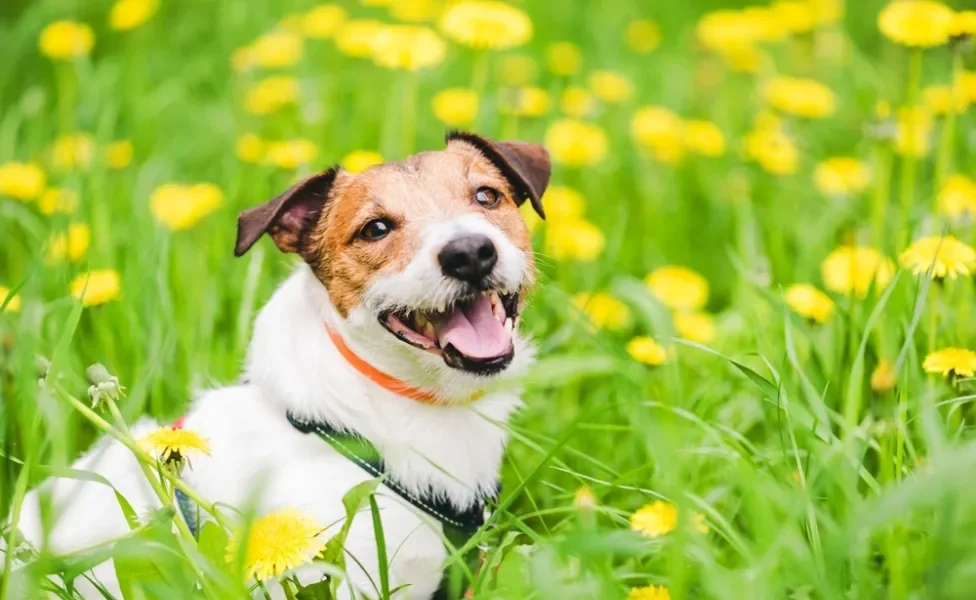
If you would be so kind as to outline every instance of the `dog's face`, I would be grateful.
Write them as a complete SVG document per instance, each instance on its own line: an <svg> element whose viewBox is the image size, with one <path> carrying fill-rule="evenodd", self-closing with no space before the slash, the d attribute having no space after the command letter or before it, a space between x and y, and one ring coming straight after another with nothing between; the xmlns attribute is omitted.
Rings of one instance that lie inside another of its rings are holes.
<svg viewBox="0 0 976 600"><path fill-rule="evenodd" d="M528 198L541 216L541 198L551 174L548 153L540 145L518 142L495 142L470 134L451 134L445 150L416 154L401 162L381 164L357 175L335 168L305 180L274 199L240 214L236 255L242 255L267 231L282 251L299 253L325 286L339 315L353 326L377 336L386 336L404 352L439 356L448 367L483 376L504 372L514 357L519 312L535 271L529 236L518 207Z"/></svg>

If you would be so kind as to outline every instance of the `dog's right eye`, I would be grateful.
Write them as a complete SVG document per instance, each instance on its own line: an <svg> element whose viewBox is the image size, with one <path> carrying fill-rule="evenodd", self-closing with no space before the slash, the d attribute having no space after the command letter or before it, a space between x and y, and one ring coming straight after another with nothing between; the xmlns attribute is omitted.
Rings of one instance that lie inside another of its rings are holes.
<svg viewBox="0 0 976 600"><path fill-rule="evenodd" d="M377 241L387 236L394 228L393 222L388 219L375 219L366 223L359 231L358 237L367 241Z"/></svg>

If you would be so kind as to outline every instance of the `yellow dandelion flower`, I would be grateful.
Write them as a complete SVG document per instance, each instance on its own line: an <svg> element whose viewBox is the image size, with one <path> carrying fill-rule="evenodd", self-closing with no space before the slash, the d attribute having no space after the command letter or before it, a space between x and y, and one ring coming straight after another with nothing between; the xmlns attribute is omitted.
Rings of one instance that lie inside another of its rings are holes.
<svg viewBox="0 0 976 600"><path fill-rule="evenodd" d="M95 40L93 31L87 24L65 20L51 23L43 29L39 38L39 49L44 55L53 60L67 60L88 55L91 51Z"/></svg>
<svg viewBox="0 0 976 600"><path fill-rule="evenodd" d="M195 453L210 455L210 448L207 440L195 432L183 428L171 427L162 427L139 439L138 444L145 451L153 455L161 462L179 461Z"/></svg>
<svg viewBox="0 0 976 600"><path fill-rule="evenodd" d="M698 41L704 48L720 53L733 52L750 47L761 41L767 41L771 36L759 18L755 18L762 13L748 13L744 11L726 10L721 10L705 14L698 22L696 29L696 36Z"/></svg>
<svg viewBox="0 0 976 600"><path fill-rule="evenodd" d="M636 142L644 149L648 151L659 161L669 164L673 164L681 160L684 153L684 124L680 117L667 108L656 106L646 106L636 111L631 121L631 133Z"/></svg>
<svg viewBox="0 0 976 600"><path fill-rule="evenodd" d="M248 579L253 578L262 581L281 575L290 570L312 561L324 548L327 541L320 536L324 528L317 524L312 516L305 512L291 508L285 508L257 518L251 525L246 542L243 542L245 572ZM241 532L237 532L230 538L227 549L227 561L234 560L242 545Z"/></svg>
<svg viewBox="0 0 976 600"><path fill-rule="evenodd" d="M740 12L740 18L744 20L753 31L753 40L759 42L778 42L787 38L791 32L786 28L783 20L772 7L753 6L744 8Z"/></svg>
<svg viewBox="0 0 976 600"><path fill-rule="evenodd" d="M598 503L592 489L587 486L583 486L578 488L574 495L573 504L576 509L582 511L590 511L597 507Z"/></svg>
<svg viewBox="0 0 976 600"><path fill-rule="evenodd" d="M292 105L298 102L299 94L299 85L296 78L289 76L273 76L261 80L254 84L246 93L244 103L245 109L252 114L261 115L266 115L277 111L288 105Z"/></svg>
<svg viewBox="0 0 976 600"><path fill-rule="evenodd" d="M339 29L335 36L335 43L338 50L345 55L356 58L368 58L372 56L373 48L373 42L385 25L375 20L358 19L346 21Z"/></svg>
<svg viewBox="0 0 976 600"><path fill-rule="evenodd" d="M105 160L108 166L113 169L121 169L127 167L131 162L134 154L134 150L132 142L128 140L119 140L109 143L105 150Z"/></svg>
<svg viewBox="0 0 976 600"><path fill-rule="evenodd" d="M171 230L180 231L192 228L203 219L218 209L223 204L223 194L219 187L210 183L199 183L187 185L172 183L167 183L154 190L150 197L150 209L157 220Z"/></svg>
<svg viewBox="0 0 976 600"><path fill-rule="evenodd" d="M509 86L524 86L530 84L537 78L538 72L538 66L536 61L533 57L522 54L511 54L500 58L498 62L497 72L502 83Z"/></svg>
<svg viewBox="0 0 976 600"><path fill-rule="evenodd" d="M958 11L954 15L953 21L949 29L951 37L970 36L976 35L976 11L972 10Z"/></svg>
<svg viewBox="0 0 976 600"><path fill-rule="evenodd" d="M468 125L474 122L477 116L479 104L479 96L474 90L466 88L450 88L437 92L432 101L432 112L440 122L448 126L457 127Z"/></svg>
<svg viewBox="0 0 976 600"><path fill-rule="evenodd" d="M932 117L928 110L920 107L900 109L898 115L898 123L895 140L895 149L899 154L907 156L924 157L930 152L933 126Z"/></svg>
<svg viewBox="0 0 976 600"><path fill-rule="evenodd" d="M598 328L604 328L612 330L621 330L630 323L630 311L626 305L609 294L601 292L581 293L573 297L573 305L585 314L592 325Z"/></svg>
<svg viewBox="0 0 976 600"><path fill-rule="evenodd" d="M967 101L970 103L976 103L976 71L967 71L963 70L958 73L954 84L959 88L961 94L966 97Z"/></svg>
<svg viewBox="0 0 976 600"><path fill-rule="evenodd" d="M867 166L861 161L852 157L834 157L823 161L817 165L814 174L814 182L818 190L822 193L829 196L851 196L859 193L866 189L870 182L870 172Z"/></svg>
<svg viewBox="0 0 976 600"><path fill-rule="evenodd" d="M771 4L770 8L779 20L781 26L789 32L793 34L801 34L810 32L816 27L816 17L813 5L810 2L802 0L781 0Z"/></svg>
<svg viewBox="0 0 976 600"><path fill-rule="evenodd" d="M822 83L811 79L778 76L767 81L763 87L763 94L766 101L774 108L784 113L805 118L821 118L831 115L835 110L837 101L834 92Z"/></svg>
<svg viewBox="0 0 976 600"><path fill-rule="evenodd" d="M546 63L550 72L556 75L565 76L570 76L576 74L582 68L583 58L582 50L576 44L566 41L550 44L546 49Z"/></svg>
<svg viewBox="0 0 976 600"><path fill-rule="evenodd" d="M901 1L887 3L878 16L878 26L883 35L893 42L901 45L918 48L938 46L947 42L954 22L954 12L943 3L933 0L899 0Z"/></svg>
<svg viewBox="0 0 976 600"><path fill-rule="evenodd" d="M66 233L59 233L52 236L48 241L46 259L49 264L66 259L71 262L76 262L82 259L86 254L90 244L91 233L88 224L74 223L69 225Z"/></svg>
<svg viewBox="0 0 976 600"><path fill-rule="evenodd" d="M792 284L785 290L785 300L790 309L802 317L821 324L825 323L832 315L835 309L834 303L829 296L812 285L808 284Z"/></svg>
<svg viewBox="0 0 976 600"><path fill-rule="evenodd" d="M55 168L65 170L74 168L85 169L91 165L95 154L95 145L93 137L86 133L76 133L59 136L54 142L51 153L52 164Z"/></svg>
<svg viewBox="0 0 976 600"><path fill-rule="evenodd" d="M245 133L238 138L235 144L235 155L242 161L248 163L257 163L263 160L266 152L267 142L255 133Z"/></svg>
<svg viewBox="0 0 976 600"><path fill-rule="evenodd" d="M367 150L354 150L342 158L340 162L345 170L351 173L359 173L384 162L383 156L378 152Z"/></svg>
<svg viewBox="0 0 976 600"><path fill-rule="evenodd" d="M577 86L569 86L563 92L560 101L560 107L563 113L570 117L579 118L584 118L593 115L596 111L598 107L595 97L585 88Z"/></svg>
<svg viewBox="0 0 976 600"><path fill-rule="evenodd" d="M968 349L954 348L950 347L933 352L927 355L923 362L923 368L927 373L940 374L945 376L968 377L976 377L976 352Z"/></svg>
<svg viewBox="0 0 976 600"><path fill-rule="evenodd" d="M412 0L408 2L393 2L388 7L389 14L393 19L404 22L415 23L436 21L443 12L445 8L445 0Z"/></svg>
<svg viewBox="0 0 976 600"><path fill-rule="evenodd" d="M794 174L798 170L800 157L799 151L791 137L778 128L761 128L750 132L745 138L745 149L747 157L758 163L763 170L776 175L787 175Z"/></svg>
<svg viewBox="0 0 976 600"><path fill-rule="evenodd" d="M44 191L46 182L44 171L39 165L32 163L9 162L0 165L0 195L22 201L28 201L38 197Z"/></svg>
<svg viewBox="0 0 976 600"><path fill-rule="evenodd" d="M373 38L371 56L375 63L386 68L413 71L434 67L444 61L446 53L446 44L434 31L426 27L411 25L393 25L381 28Z"/></svg>
<svg viewBox="0 0 976 600"><path fill-rule="evenodd" d="M808 4L812 7L815 21L819 25L830 24L838 22L843 16L843 0L807 0Z"/></svg>
<svg viewBox="0 0 976 600"><path fill-rule="evenodd" d="M141 25L149 20L157 11L159 4L159 0L118 0L112 7L109 16L109 24L112 29L117 30L131 30Z"/></svg>
<svg viewBox="0 0 976 600"><path fill-rule="evenodd" d="M768 64L770 60L767 54L756 45L752 44L746 44L739 46L731 46L720 51L719 55L730 69L736 72L745 73L757 73L763 65Z"/></svg>
<svg viewBox="0 0 976 600"><path fill-rule="evenodd" d="M121 290L119 274L114 270L110 269L96 270L75 277L70 284L70 292L73 297L80 298L83 306L88 307L104 304L118 298Z"/></svg>
<svg viewBox="0 0 976 600"><path fill-rule="evenodd" d="M302 38L300 34L284 30L276 30L260 36L249 48L250 61L254 66L266 68L281 68L294 66L302 58L304 51Z"/></svg>
<svg viewBox="0 0 976 600"><path fill-rule="evenodd" d="M633 359L644 364L652 366L659 366L667 362L667 350L659 344L653 338L645 336L632 338L627 345L626 350Z"/></svg>
<svg viewBox="0 0 976 600"><path fill-rule="evenodd" d="M925 105L931 113L941 116L946 115L951 113L958 114L965 112L969 104L969 99L965 90L961 86L955 89L950 85L938 85L926 87L922 91L922 98Z"/></svg>
<svg viewBox="0 0 976 600"><path fill-rule="evenodd" d="M606 132L596 124L570 119L561 119L550 124L545 135L545 145L550 152L554 162L570 166L591 166L602 162L605 158L609 151L609 142Z"/></svg>
<svg viewBox="0 0 976 600"><path fill-rule="evenodd" d="M9 303L7 300L11 293L10 289L1 285L0 286L0 307L6 302L7 303L2 312L7 312L11 313L20 311L21 306L21 299L19 295L10 296Z"/></svg>
<svg viewBox="0 0 976 600"><path fill-rule="evenodd" d="M626 600L672 600L669 591L665 586L648 585L650 586L634 587L630 589Z"/></svg>
<svg viewBox="0 0 976 600"><path fill-rule="evenodd" d="M601 255L605 246L605 236L602 230L592 223L584 219L564 219L549 223L546 230L543 252L548 256L557 260L593 261Z"/></svg>
<svg viewBox="0 0 976 600"><path fill-rule="evenodd" d="M952 236L928 236L916 241L900 255L899 260L902 266L910 270L916 275L929 275L934 279L942 279L946 277L953 279L960 274L968 277L976 268L976 250Z"/></svg>
<svg viewBox="0 0 976 600"><path fill-rule="evenodd" d="M678 512L676 506L668 502L658 500L644 506L633 513L630 518L631 529L648 537L655 538L668 534L676 529L678 521Z"/></svg>
<svg viewBox="0 0 976 600"><path fill-rule="evenodd" d="M586 203L585 199L580 192L570 187L555 185L548 188L541 199L548 223L557 223L567 221L575 221L581 219L585 213Z"/></svg>
<svg viewBox="0 0 976 600"><path fill-rule="evenodd" d="M314 161L318 154L318 148L311 140L300 138L283 140L268 142L263 158L263 161L282 169L292 170L308 164Z"/></svg>
<svg viewBox="0 0 976 600"><path fill-rule="evenodd" d="M656 269L649 274L645 281L650 291L666 306L674 310L686 311L700 309L707 304L709 292L709 285L706 279L693 270L682 266L665 266Z"/></svg>
<svg viewBox="0 0 976 600"><path fill-rule="evenodd" d="M648 19L643 19L630 22L625 31L625 39L628 47L637 54L647 54L653 51L660 45L661 39L661 30L657 23Z"/></svg>
<svg viewBox="0 0 976 600"><path fill-rule="evenodd" d="M940 213L953 218L960 218L968 216L976 216L976 181L958 173L948 177L939 192L937 200Z"/></svg>
<svg viewBox="0 0 976 600"><path fill-rule="evenodd" d="M714 319L710 314L702 312L676 312L672 316L676 333L682 338L694 342L705 344L711 343L717 337L717 331Z"/></svg>
<svg viewBox="0 0 976 600"><path fill-rule="evenodd" d="M708 157L719 157L725 153L726 145L725 136L715 123L702 120L689 120L684 123L683 132L683 144L692 153Z"/></svg>
<svg viewBox="0 0 976 600"><path fill-rule="evenodd" d="M71 214L76 210L79 202L79 197L77 191L61 188L48 188L38 201L38 207L41 213L48 215L59 214Z"/></svg>
<svg viewBox="0 0 976 600"><path fill-rule="evenodd" d="M889 361L885 360L881 360L871 374L870 385L873 391L877 393L885 393L894 389L897 382L897 374Z"/></svg>
<svg viewBox="0 0 976 600"><path fill-rule="evenodd" d="M320 39L333 38L347 18L347 12L345 8L337 4L323 4L313 8L303 15L301 19L301 25L302 33L309 38Z"/></svg>
<svg viewBox="0 0 976 600"><path fill-rule="evenodd" d="M499 112L513 116L535 118L543 116L549 112L551 104L549 92L541 87L533 86L523 86L511 90L499 100Z"/></svg>
<svg viewBox="0 0 976 600"><path fill-rule="evenodd" d="M852 294L859 298L865 298L873 283L879 291L884 289L894 276L895 267L893 262L873 248L862 246L843 246L832 251L821 264L821 274L825 287L829 290L846 296Z"/></svg>
<svg viewBox="0 0 976 600"><path fill-rule="evenodd" d="M502 50L524 45L532 38L533 31L532 22L525 12L502 2L487 0L479 1L463 1L453 5L445 12L440 21L440 28L443 34L455 42L475 49Z"/></svg>
<svg viewBox="0 0 976 600"><path fill-rule="evenodd" d="M634 87L631 81L621 73L609 70L598 70L592 72L587 79L587 85L591 92L604 102L612 104L624 103L634 95Z"/></svg>

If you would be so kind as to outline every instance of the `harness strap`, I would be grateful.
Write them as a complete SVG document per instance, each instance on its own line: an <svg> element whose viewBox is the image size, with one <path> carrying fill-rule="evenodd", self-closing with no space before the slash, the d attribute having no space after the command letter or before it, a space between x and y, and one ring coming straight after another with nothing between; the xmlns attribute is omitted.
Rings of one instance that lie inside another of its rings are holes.
<svg viewBox="0 0 976 600"><path fill-rule="evenodd" d="M457 549L464 547L477 531L484 525L486 506L498 497L498 485L494 497L487 497L465 511L459 511L448 501L433 495L424 498L411 493L390 476L376 447L358 433L339 430L324 422L312 422L300 419L288 413L288 420L295 428L303 433L315 433L341 455L356 464L373 477L381 478L384 485L414 507L441 523L445 538ZM434 597L435 600L449 600L463 597L462 572L455 566L446 570L440 587ZM465 562L472 573L476 572L479 561L479 549L473 548L465 554Z"/></svg>

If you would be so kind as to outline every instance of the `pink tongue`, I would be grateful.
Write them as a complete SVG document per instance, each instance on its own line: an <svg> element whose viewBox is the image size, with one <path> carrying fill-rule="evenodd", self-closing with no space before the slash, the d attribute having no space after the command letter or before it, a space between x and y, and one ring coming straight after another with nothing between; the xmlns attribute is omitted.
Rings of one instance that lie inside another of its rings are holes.
<svg viewBox="0 0 976 600"><path fill-rule="evenodd" d="M433 322L436 335L442 348L450 344L460 353L471 358L485 359L501 356L508 352L512 343L511 334L492 313L490 299L484 295L480 295L468 306L457 308L448 317Z"/></svg>

